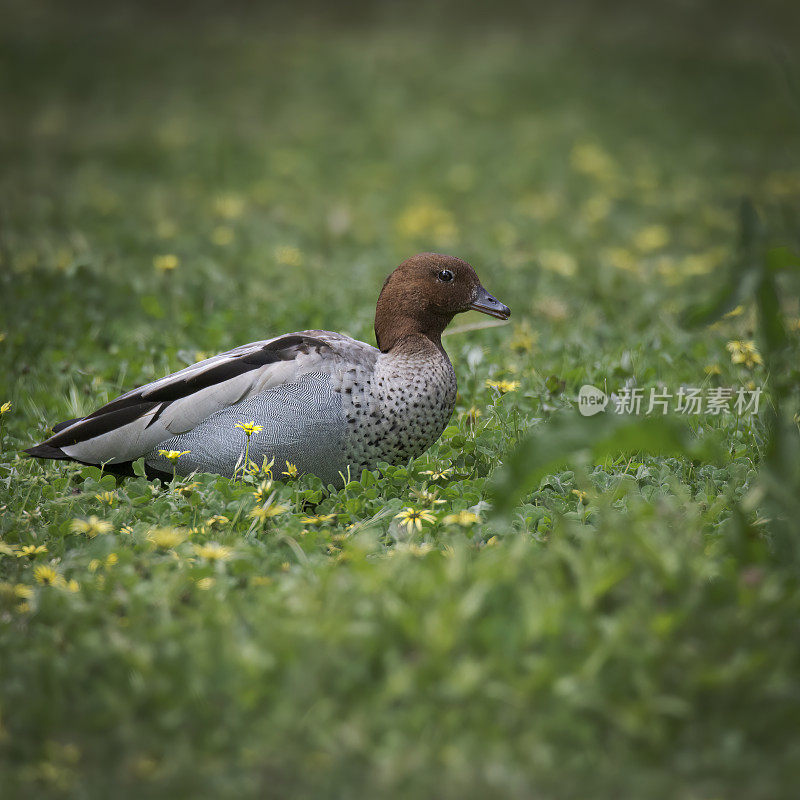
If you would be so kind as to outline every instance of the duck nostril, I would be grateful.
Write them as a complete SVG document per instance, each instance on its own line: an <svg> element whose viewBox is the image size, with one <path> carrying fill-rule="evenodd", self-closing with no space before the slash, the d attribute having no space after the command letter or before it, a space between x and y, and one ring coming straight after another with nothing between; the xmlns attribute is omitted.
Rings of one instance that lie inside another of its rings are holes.
<svg viewBox="0 0 800 800"><path fill-rule="evenodd" d="M505 320L509 318L511 313L509 308L491 295L481 286L479 286L474 300L470 303L469 308L473 309L497 318Z"/></svg>

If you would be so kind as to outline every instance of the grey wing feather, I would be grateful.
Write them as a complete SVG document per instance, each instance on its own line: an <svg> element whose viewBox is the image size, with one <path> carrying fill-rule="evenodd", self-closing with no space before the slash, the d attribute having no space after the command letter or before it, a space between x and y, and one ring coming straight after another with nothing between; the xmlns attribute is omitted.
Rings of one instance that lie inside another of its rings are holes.
<svg viewBox="0 0 800 800"><path fill-rule="evenodd" d="M339 369L343 362L373 363L379 351L364 343L332 332L312 330L300 332L244 345L205 360L124 394L91 414L64 427L43 443L46 447L60 450L68 457L91 463L119 463L136 459L170 437L189 431L216 412L275 386L291 383L309 372L330 373Z"/></svg>

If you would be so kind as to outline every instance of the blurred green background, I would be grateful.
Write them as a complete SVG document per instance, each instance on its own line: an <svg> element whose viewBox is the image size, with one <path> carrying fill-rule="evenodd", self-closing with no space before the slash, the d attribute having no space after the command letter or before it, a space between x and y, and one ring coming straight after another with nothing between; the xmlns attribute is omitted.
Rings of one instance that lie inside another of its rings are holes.
<svg viewBox="0 0 800 800"><path fill-rule="evenodd" d="M796 519L796 461L777 445L797 437L798 302L795 282L779 282L780 309L768 309L790 338L778 348L747 292L729 316L708 327L689 328L680 312L734 280L740 199L749 196L760 214L762 241L797 251L800 237L800 111L797 54L800 9L790 2L398 3L68 3L5 0L0 12L0 403L11 402L0 429L0 780L10 797L505 797L790 798L800 782L797 564L770 552L771 523ZM159 490L140 478L120 485L93 469L31 462L18 455L58 420L89 412L118 393L222 349L298 329L327 327L373 342L372 319L380 283L397 263L421 249L448 252L470 260L488 289L513 309L510 326L455 331L444 340L460 378L457 412L442 440L417 463L367 475L327 497L313 478L274 484L283 513L259 527L248 518L258 486L203 477ZM701 420L694 431L725 441L724 460L627 454L581 465L550 464L553 473L528 486L519 457L499 484L495 468L521 440L543 464L567 446L548 418L575 419L571 401L580 386L765 386L782 380L758 417ZM405 531L394 516L406 507L428 508L436 522ZM757 359L730 358L751 339ZM487 500L499 493L503 515L491 516ZM790 434L782 438L771 415L777 408ZM478 523L444 521L468 509Z"/></svg>

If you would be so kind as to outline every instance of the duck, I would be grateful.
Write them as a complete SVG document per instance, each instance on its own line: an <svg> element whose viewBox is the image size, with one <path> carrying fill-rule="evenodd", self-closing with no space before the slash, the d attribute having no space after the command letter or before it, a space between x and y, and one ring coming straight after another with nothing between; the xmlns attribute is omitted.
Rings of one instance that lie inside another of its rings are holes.
<svg viewBox="0 0 800 800"><path fill-rule="evenodd" d="M385 280L376 303L374 330L377 347L339 333L323 330L304 330L239 346L125 393L85 416L54 424L50 438L24 451L31 457L93 464L119 476L134 475L133 463L143 457L147 478L167 480L200 472L235 477L245 458L259 466L267 463L295 465L297 472L317 475L326 486L345 481L382 462L398 465L423 454L441 435L454 412L457 390L456 374L440 338L455 315L472 309L506 321L511 310L485 290L471 265L458 257L436 253L420 253L400 263Z"/></svg>

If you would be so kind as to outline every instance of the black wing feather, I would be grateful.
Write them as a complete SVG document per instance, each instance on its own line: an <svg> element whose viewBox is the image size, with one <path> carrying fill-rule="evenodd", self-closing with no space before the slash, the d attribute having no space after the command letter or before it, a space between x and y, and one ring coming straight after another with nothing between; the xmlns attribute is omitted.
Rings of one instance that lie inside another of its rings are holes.
<svg viewBox="0 0 800 800"><path fill-rule="evenodd" d="M191 375L150 391L145 387L133 390L110 402L85 417L59 423L52 428L54 435L43 444L25 451L30 455L41 458L68 458L58 449L90 439L130 423L159 406L148 425L152 425L170 403L248 372L279 361L292 361L299 353L307 354L312 348L319 352L331 346L326 342L311 336L291 334L272 341L255 351L247 352L231 361L224 362L195 375Z"/></svg>

